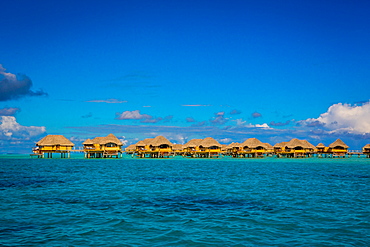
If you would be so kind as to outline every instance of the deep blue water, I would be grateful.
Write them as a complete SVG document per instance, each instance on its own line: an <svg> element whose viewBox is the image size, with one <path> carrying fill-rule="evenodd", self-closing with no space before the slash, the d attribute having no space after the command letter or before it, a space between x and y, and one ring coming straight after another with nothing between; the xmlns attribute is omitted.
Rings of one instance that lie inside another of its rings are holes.
<svg viewBox="0 0 370 247"><path fill-rule="evenodd" d="M370 159L360 158L334 159L278 159L274 158L256 159L237 159L225 158L216 160L196 159L177 159L144 160L127 158L103 160L69 159L35 159L1 156L0 161L0 245L5 246L187 246L369 246L370 232Z"/></svg>

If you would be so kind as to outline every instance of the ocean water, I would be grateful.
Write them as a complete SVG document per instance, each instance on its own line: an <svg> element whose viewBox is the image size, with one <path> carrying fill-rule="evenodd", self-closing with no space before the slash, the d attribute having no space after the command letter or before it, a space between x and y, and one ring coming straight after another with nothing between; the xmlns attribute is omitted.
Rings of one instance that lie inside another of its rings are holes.
<svg viewBox="0 0 370 247"><path fill-rule="evenodd" d="M31 159L25 156L0 156L0 246L7 246L369 246L370 236L370 159L360 158L332 159L279 159L275 158L253 159L186 159L182 158L166 159L135 159L129 158L100 160L72 159Z"/></svg>

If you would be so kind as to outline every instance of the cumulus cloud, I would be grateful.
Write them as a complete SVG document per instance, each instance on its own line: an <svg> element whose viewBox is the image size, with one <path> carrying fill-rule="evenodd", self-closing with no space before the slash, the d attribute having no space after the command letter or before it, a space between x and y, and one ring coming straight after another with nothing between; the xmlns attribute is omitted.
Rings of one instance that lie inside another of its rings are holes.
<svg viewBox="0 0 370 247"><path fill-rule="evenodd" d="M121 120L140 120L141 123L157 123L161 121L168 122L170 122L173 118L172 114L163 118L161 117L154 117L150 115L146 114L141 114L139 110L135 110L133 111L125 111L122 113L116 113L116 118L114 119Z"/></svg>
<svg viewBox="0 0 370 247"><path fill-rule="evenodd" d="M299 122L299 124L309 127L321 127L328 130L331 133L343 133L362 134L366 134L370 133L370 102L362 105L356 105L344 104L340 103L330 106L328 110L317 118L312 118L305 120Z"/></svg>
<svg viewBox="0 0 370 247"><path fill-rule="evenodd" d="M191 127L199 127L204 126L208 123L206 121L202 121L191 125Z"/></svg>
<svg viewBox="0 0 370 247"><path fill-rule="evenodd" d="M18 123L17 122L15 117L11 116L2 116L0 119L1 124L0 125L0 140L28 140L32 137L37 136L45 132L46 130L44 126L40 127L34 126L23 126Z"/></svg>
<svg viewBox="0 0 370 247"><path fill-rule="evenodd" d="M252 117L255 118L263 117L262 116L262 114L258 112L254 112L253 114L252 112Z"/></svg>
<svg viewBox="0 0 370 247"><path fill-rule="evenodd" d="M267 123L259 124L254 124L248 123L242 119L237 119L233 121L237 122L236 123L237 128L238 127L255 128L270 128L270 127Z"/></svg>
<svg viewBox="0 0 370 247"><path fill-rule="evenodd" d="M186 120L186 122L190 123L195 122L196 122L194 118L192 117L187 117Z"/></svg>
<svg viewBox="0 0 370 247"><path fill-rule="evenodd" d="M1 109L0 110L0 116L13 116L18 112L21 110L18 108L6 107Z"/></svg>
<svg viewBox="0 0 370 247"><path fill-rule="evenodd" d="M241 111L235 109L231 111L230 114L231 115L237 115L241 114Z"/></svg>
<svg viewBox="0 0 370 247"><path fill-rule="evenodd" d="M228 119L224 117L225 113L226 112L217 112L219 113L215 113L215 117L210 120L211 124L216 125L221 125L225 124L228 120Z"/></svg>
<svg viewBox="0 0 370 247"><path fill-rule="evenodd" d="M283 126L289 125L290 124L290 120L285 121L287 122L279 122L271 121L269 125L272 126L278 127Z"/></svg>
<svg viewBox="0 0 370 247"><path fill-rule="evenodd" d="M15 74L5 72L6 70L0 63L0 101L6 101L16 99L27 96L42 96L47 94L41 90L35 92L31 90L32 85L32 81L28 76L24 75L20 75L16 76Z"/></svg>
<svg viewBox="0 0 370 247"><path fill-rule="evenodd" d="M121 120L135 120L148 119L152 118L152 116L145 114L141 114L139 110L135 110L133 111L125 111L122 113L116 113L116 119Z"/></svg>

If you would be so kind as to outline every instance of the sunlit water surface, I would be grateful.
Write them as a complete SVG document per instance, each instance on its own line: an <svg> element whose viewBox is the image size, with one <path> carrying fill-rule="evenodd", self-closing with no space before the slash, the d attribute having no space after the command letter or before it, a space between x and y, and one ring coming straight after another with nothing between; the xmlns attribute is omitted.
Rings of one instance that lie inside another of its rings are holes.
<svg viewBox="0 0 370 247"><path fill-rule="evenodd" d="M176 158L172 159L146 160L128 158L103 160L69 159L31 159L27 157L0 156L0 245L9 246L207 246L368 246L370 237L370 159L360 158L334 159L279 159L275 158L253 159L237 159L225 158L216 160Z"/></svg>

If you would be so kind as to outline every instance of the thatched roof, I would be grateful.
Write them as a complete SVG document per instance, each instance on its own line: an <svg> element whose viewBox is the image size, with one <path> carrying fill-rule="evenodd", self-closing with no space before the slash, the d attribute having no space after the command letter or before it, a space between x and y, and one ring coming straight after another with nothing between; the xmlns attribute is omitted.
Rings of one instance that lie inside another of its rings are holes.
<svg viewBox="0 0 370 247"><path fill-rule="evenodd" d="M289 142L279 142L281 143L277 143L272 147L277 148L281 148L285 146L287 146L285 145Z"/></svg>
<svg viewBox="0 0 370 247"><path fill-rule="evenodd" d="M240 147L241 145L241 144L237 142L234 142L226 146L226 149L231 149L235 147Z"/></svg>
<svg viewBox="0 0 370 247"><path fill-rule="evenodd" d="M81 144L86 145L93 145L94 144L92 140L90 139L88 139Z"/></svg>
<svg viewBox="0 0 370 247"><path fill-rule="evenodd" d="M124 149L127 151L134 151L136 147L136 145L134 144L132 144L128 146Z"/></svg>
<svg viewBox="0 0 370 247"><path fill-rule="evenodd" d="M344 148L348 148L348 147L341 139L337 139L337 140L329 145L330 148L340 147Z"/></svg>
<svg viewBox="0 0 370 247"><path fill-rule="evenodd" d="M194 147L200 146L199 145L202 140L203 139L193 139L187 142L187 143L183 145L183 148Z"/></svg>
<svg viewBox="0 0 370 247"><path fill-rule="evenodd" d="M316 147L317 148L325 148L326 147L323 143L319 143Z"/></svg>
<svg viewBox="0 0 370 247"><path fill-rule="evenodd" d="M285 144L286 147L291 148L301 147L306 149L307 148L313 149L316 147L314 146L306 140L298 140L297 138L293 138L292 140Z"/></svg>
<svg viewBox="0 0 370 247"><path fill-rule="evenodd" d="M146 145L149 145L153 142L154 138L147 138L141 141L144 143L144 147Z"/></svg>
<svg viewBox="0 0 370 247"><path fill-rule="evenodd" d="M364 149L370 149L370 144L366 144L363 148Z"/></svg>
<svg viewBox="0 0 370 247"><path fill-rule="evenodd" d="M66 146L74 146L74 144L65 137L62 135L48 135L46 136L36 143L37 146L53 146L57 145Z"/></svg>
<svg viewBox="0 0 370 247"><path fill-rule="evenodd" d="M221 147L222 145L217 141L213 138L212 137L208 137L204 139L199 143L199 147L200 146L206 147L205 148L214 146Z"/></svg>
<svg viewBox="0 0 370 247"><path fill-rule="evenodd" d="M302 142L307 145L306 146L305 148L309 148L314 149L315 147L315 146L306 140L301 140L301 142Z"/></svg>
<svg viewBox="0 0 370 247"><path fill-rule="evenodd" d="M115 136L112 134L110 134L105 137L96 137L92 140L93 144L97 144L104 145L108 143L113 143L119 146L122 146L122 142Z"/></svg>
<svg viewBox="0 0 370 247"><path fill-rule="evenodd" d="M143 141L142 140L138 141L135 145L137 148L138 146L145 147L146 145L147 144Z"/></svg>
<svg viewBox="0 0 370 247"><path fill-rule="evenodd" d="M306 144L296 138L293 138L293 139L289 141L289 142L284 145L289 148L293 148L300 147L305 148Z"/></svg>
<svg viewBox="0 0 370 247"><path fill-rule="evenodd" d="M265 148L264 142L263 144L260 140L259 140L256 138L250 138L246 140L241 144L242 147L255 148L256 148L260 146Z"/></svg>
<svg viewBox="0 0 370 247"><path fill-rule="evenodd" d="M158 136L154 138L150 144L151 145L155 147L157 147L161 145L167 145L171 147L174 145L169 141L169 140L162 136Z"/></svg>
<svg viewBox="0 0 370 247"><path fill-rule="evenodd" d="M266 149L270 150L274 148L273 147L271 144L267 143L262 143L264 144Z"/></svg>
<svg viewBox="0 0 370 247"><path fill-rule="evenodd" d="M172 149L178 151L183 149L183 145L181 144L173 144L173 145Z"/></svg>

